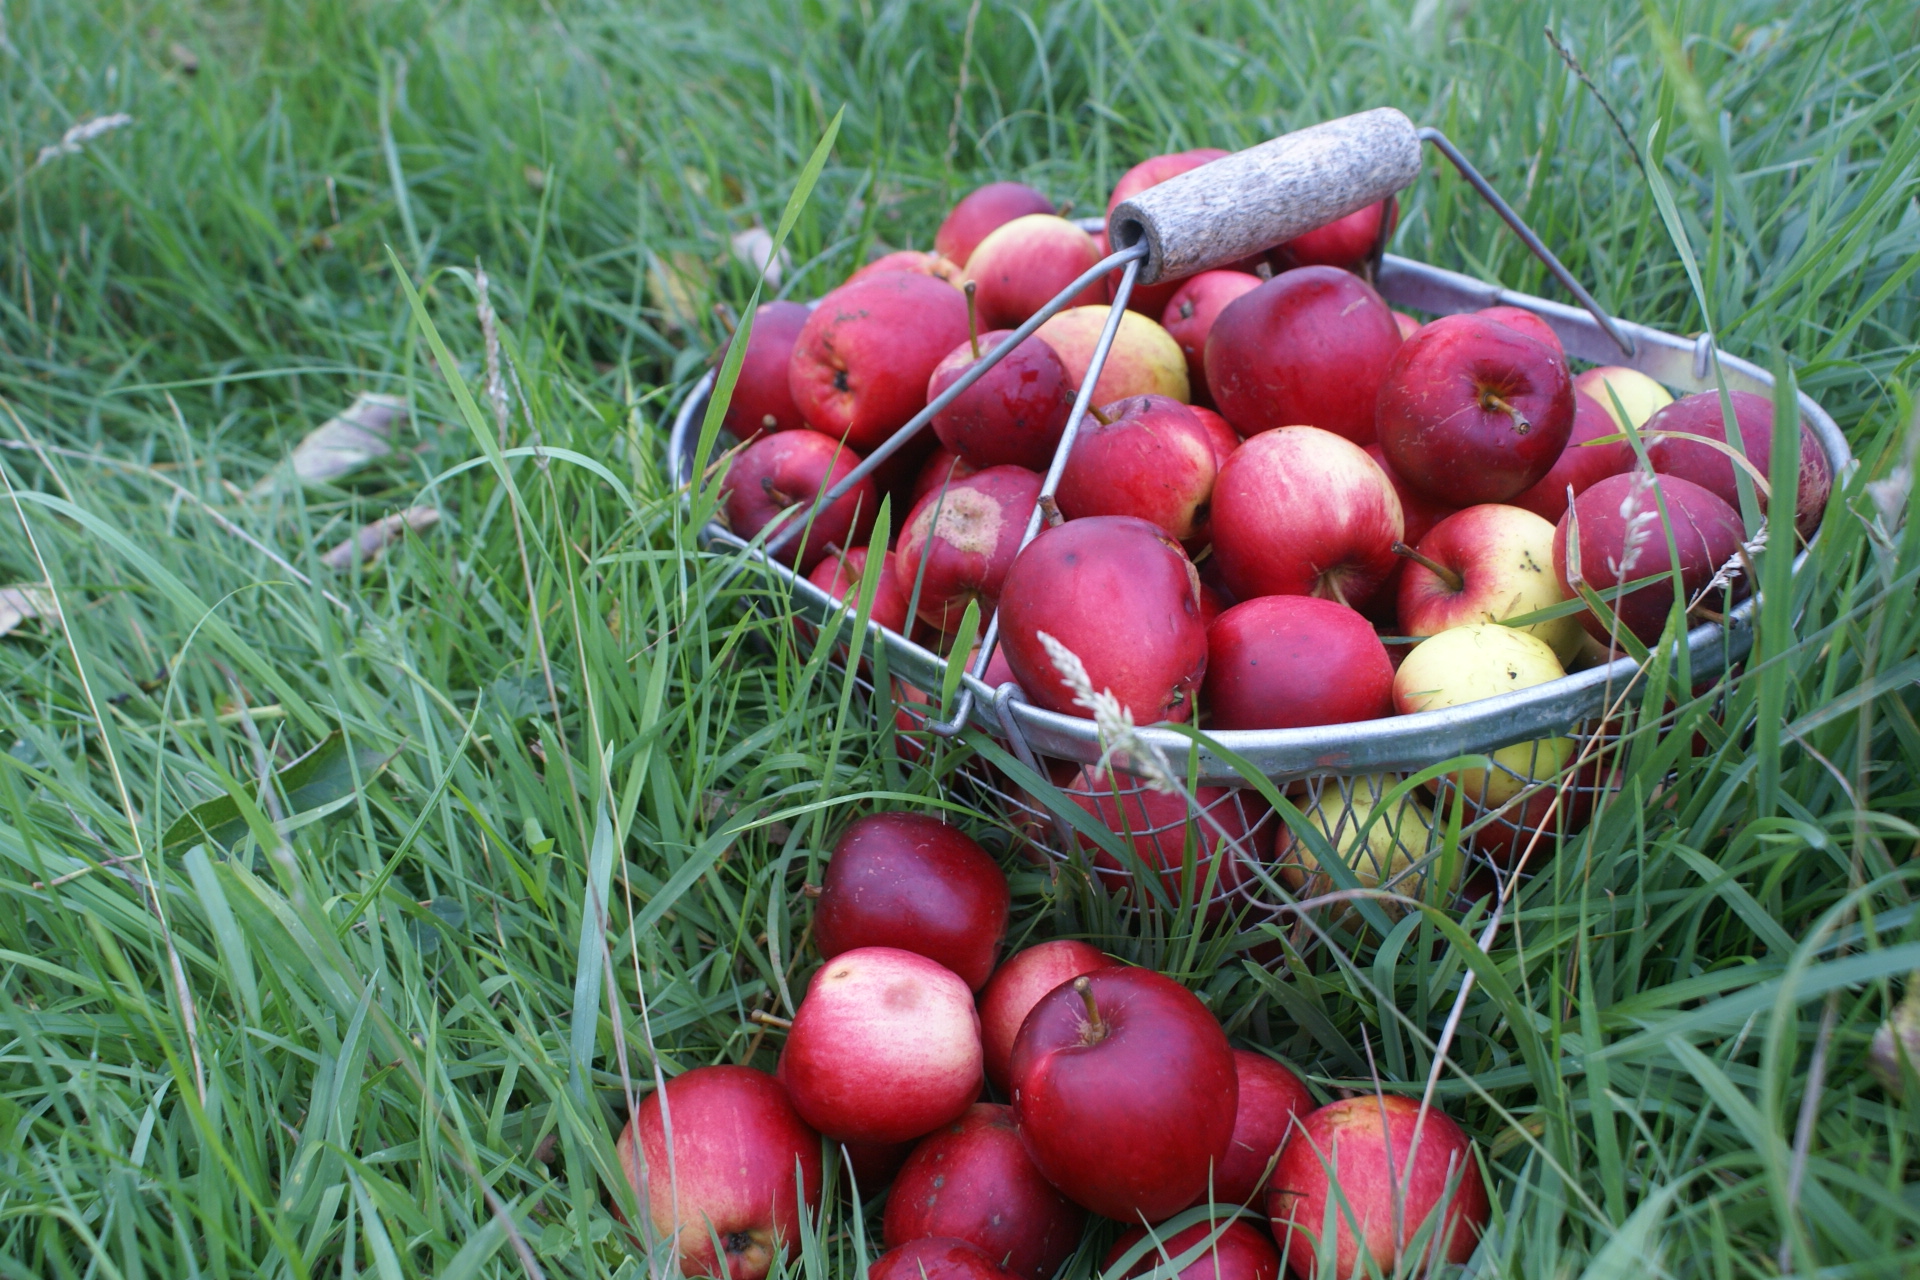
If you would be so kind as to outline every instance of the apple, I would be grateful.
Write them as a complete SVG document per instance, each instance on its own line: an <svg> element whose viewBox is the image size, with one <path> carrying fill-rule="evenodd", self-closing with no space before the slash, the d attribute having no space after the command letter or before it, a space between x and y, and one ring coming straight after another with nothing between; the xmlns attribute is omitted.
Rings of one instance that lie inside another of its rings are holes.
<svg viewBox="0 0 1920 1280"><path fill-rule="evenodd" d="M1363 446L1375 439L1375 407L1385 375L1403 341L1390 309L1370 285L1352 273L1332 267L1312 266L1281 273L1229 303L1215 318L1203 355L1208 387L1216 408L1245 436L1303 424L1332 432Z"/></svg>
<svg viewBox="0 0 1920 1280"><path fill-rule="evenodd" d="M1043 1175L1071 1199L1096 1213L1120 1221L1159 1221L1182 1209L1205 1191L1230 1142L1238 1099L1233 1055L1218 1021L1193 994L1167 976L1145 969L1116 967L1083 975L1049 993L1032 1009L1016 1040L1010 1065L1015 1115L1022 1141Z"/></svg>
<svg viewBox="0 0 1920 1280"><path fill-rule="evenodd" d="M1195 787L1194 798L1213 820L1193 817L1185 796L1154 790L1141 780L1106 767L1086 765L1064 789L1069 799L1121 839L1146 868L1158 873L1169 900L1182 903L1189 833L1195 850L1192 895L1207 894L1211 914L1223 913L1233 894L1251 878L1249 868L1263 860L1271 832L1262 822L1268 808L1255 792L1215 786ZM1132 867L1082 835L1076 840L1089 857L1098 878L1117 896L1131 897ZM1223 859L1214 871L1216 856Z"/></svg>
<svg viewBox="0 0 1920 1280"><path fill-rule="evenodd" d="M1622 783L1617 773L1604 770L1599 758L1588 762L1555 805L1558 784L1545 784L1493 808L1466 801L1462 817L1464 843L1485 860L1503 869L1512 868L1531 843L1535 849L1536 865L1553 855L1562 832L1572 834L1586 826L1601 795L1617 793ZM1482 824L1476 830L1465 831L1477 823Z"/></svg>
<svg viewBox="0 0 1920 1280"><path fill-rule="evenodd" d="M843 1168L847 1170L853 1180L853 1195L859 1199L869 1199L880 1189L890 1184L913 1150L914 1143L872 1143L843 1141L837 1144Z"/></svg>
<svg viewBox="0 0 1920 1280"><path fill-rule="evenodd" d="M916 505L929 493L978 472L981 468L975 466L951 450L941 446L932 452L918 471L911 492L910 507Z"/></svg>
<svg viewBox="0 0 1920 1280"><path fill-rule="evenodd" d="M1399 330L1403 340L1412 336L1422 326L1422 322L1415 317L1407 313L1399 311L1393 311L1393 318Z"/></svg>
<svg viewBox="0 0 1920 1280"><path fill-rule="evenodd" d="M1185 279L1170 298L1160 317L1161 324L1180 346L1187 363L1190 383L1196 398L1206 386L1204 355L1206 340L1220 312L1230 303L1261 285L1261 278L1250 273L1234 270L1213 270L1199 273Z"/></svg>
<svg viewBox="0 0 1920 1280"><path fill-rule="evenodd" d="M942 446L977 468L1011 464L1042 472L1049 466L1071 411L1075 386L1059 356L1037 335L1025 339L934 418L931 425ZM929 403L1012 333L999 329L956 347L933 371L927 393Z"/></svg>
<svg viewBox="0 0 1920 1280"><path fill-rule="evenodd" d="M1007 880L995 861L974 840L930 815L894 812L861 817L840 837L826 866L814 915L814 940L824 960L864 947L892 947L921 954L955 972L975 991L983 987L993 970L1007 926L1011 898Z"/></svg>
<svg viewBox="0 0 1920 1280"><path fill-rule="evenodd" d="M1130 310L1124 314L1095 387L1091 404L1107 404L1133 395L1158 394L1184 403L1192 398L1184 354L1170 333L1145 315ZM1107 305L1073 307L1054 315L1036 333L1054 349L1066 366L1070 380L1077 389L1084 381L1091 366L1092 356L1111 310Z"/></svg>
<svg viewBox="0 0 1920 1280"><path fill-rule="evenodd" d="M1415 546L1433 526L1454 512L1456 508L1431 501L1395 474L1377 442L1366 447L1366 452L1388 477L1401 504L1403 516L1403 543ZM1403 577L1406 561L1401 557L1387 576L1360 608L1371 621L1390 630L1397 626L1396 612L1399 584Z"/></svg>
<svg viewBox="0 0 1920 1280"><path fill-rule="evenodd" d="M1529 510L1501 504L1479 504L1452 514L1433 527L1414 549L1400 543L1396 550L1410 561L1402 571L1397 602L1401 634L1424 637L1473 622L1501 622L1556 605L1569 598L1553 569L1554 525ZM1583 632L1576 618L1568 616L1530 624L1520 629L1547 643L1564 666L1580 652Z"/></svg>
<svg viewBox="0 0 1920 1280"><path fill-rule="evenodd" d="M887 440L925 406L927 385L935 366L969 335L964 295L944 281L916 273L889 271L843 285L823 296L802 329L792 355L788 376L793 399L809 425L866 453Z"/></svg>
<svg viewBox="0 0 1920 1280"><path fill-rule="evenodd" d="M1208 662L1202 701L1210 731L1293 728L1371 720L1391 714L1392 665L1384 644L1364 618L1346 605L1307 596L1260 596L1228 608L1208 628Z"/></svg>
<svg viewBox="0 0 1920 1280"><path fill-rule="evenodd" d="M820 1136L802 1120L780 1083L766 1073L746 1067L723 1065L690 1069L644 1099L618 1140L616 1150L621 1165L660 1237L673 1237L683 1276L724 1276L731 1280L761 1280L799 1239L800 1213L818 1208L822 1178ZM716 1235L725 1254L724 1265L712 1246Z"/></svg>
<svg viewBox="0 0 1920 1280"><path fill-rule="evenodd" d="M855 604L869 554L866 547L855 547L842 553L828 553L809 574L809 579L836 601ZM877 577L869 617L896 633L906 634L908 620L907 597L899 590L894 574L895 553L887 552Z"/></svg>
<svg viewBox="0 0 1920 1280"><path fill-rule="evenodd" d="M1557 333L1545 319L1536 313L1520 307L1508 305L1498 305L1481 309L1476 314L1504 325L1534 339L1565 358L1564 346Z"/></svg>
<svg viewBox="0 0 1920 1280"><path fill-rule="evenodd" d="M964 1240L928 1237L911 1241L885 1253L869 1266L866 1280L1016 1280L1015 1274L998 1265L982 1250Z"/></svg>
<svg viewBox="0 0 1920 1280"><path fill-rule="evenodd" d="M1076 279L1098 263L1101 256L1092 237L1069 220L1050 214L1027 214L991 231L973 252L965 268L965 281L975 285L979 322L989 327L1012 329L1025 322ZM1105 299L1105 284L1097 279L1076 295L1069 306L1096 305Z"/></svg>
<svg viewBox="0 0 1920 1280"><path fill-rule="evenodd" d="M1583 371L1574 377L1575 390L1590 396L1617 421L1619 429L1642 426L1658 410L1673 402L1673 397L1662 385L1644 373L1620 366L1600 366ZM1622 420L1615 404L1616 399L1627 415Z"/></svg>
<svg viewBox="0 0 1920 1280"><path fill-rule="evenodd" d="M1188 539L1205 529L1216 472L1215 451L1209 431L1185 404L1162 396L1143 394L1112 403L1080 425L1055 495L1061 512L1070 520L1092 516L1134 516L1148 521L1175 538Z"/></svg>
<svg viewBox="0 0 1920 1280"><path fill-rule="evenodd" d="M1515 329L1482 315L1445 316L1423 327L1399 349L1379 389L1376 414L1380 443L1395 472L1432 500L1459 505L1508 501L1542 479L1558 458L1572 431L1575 398L1563 356Z"/></svg>
<svg viewBox="0 0 1920 1280"><path fill-rule="evenodd" d="M1264 1193L1275 1156L1285 1142L1298 1118L1303 1118L1317 1106L1310 1091L1294 1072L1262 1053L1235 1048L1238 1101L1233 1136L1225 1158L1213 1177L1212 1198L1215 1204L1264 1206Z"/></svg>
<svg viewBox="0 0 1920 1280"><path fill-rule="evenodd" d="M1274 1235L1296 1275L1318 1275L1316 1259L1331 1259L1330 1275L1355 1276L1363 1254L1380 1273L1391 1274L1424 1273L1436 1252L1455 1265L1468 1261L1491 1214L1487 1194L1470 1142L1449 1117L1414 1098L1372 1095L1342 1099L1308 1114L1283 1150L1270 1187L1267 1206ZM1443 1212L1425 1258L1411 1259L1403 1251L1437 1212ZM1332 1240L1320 1239L1330 1218L1334 1225Z"/></svg>
<svg viewBox="0 0 1920 1280"><path fill-rule="evenodd" d="M1646 644L1656 641L1664 630L1675 595L1667 530L1670 522L1673 548L1679 555L1680 589L1688 604L1741 549L1745 533L1737 511L1716 494L1677 475L1654 477L1638 471L1600 480L1579 495L1557 526L1553 549L1556 573L1571 596L1575 572L1606 600L1622 628ZM1590 609L1577 616L1591 637L1605 645L1611 642L1606 622ZM1656 579L1617 598L1608 598L1610 589L1620 584L1658 575ZM1736 592L1744 588L1745 575L1735 579ZM1577 520L1577 542L1568 532ZM1663 495L1666 519L1660 514Z"/></svg>
<svg viewBox="0 0 1920 1280"><path fill-rule="evenodd" d="M976 1098L983 1078L977 1016L966 982L937 962L915 953L888 947L866 947L838 954L815 972L787 1035L778 1070L801 1117L822 1133L842 1141L893 1143L916 1138L960 1116Z"/></svg>
<svg viewBox="0 0 1920 1280"><path fill-rule="evenodd" d="M1230 457L1215 480L1211 518L1214 553L1229 590L1242 601L1265 595L1316 595L1354 604L1362 602L1393 572L1396 560L1391 547L1404 537L1404 515L1390 479L1357 444L1332 432L1308 425L1264 431L1247 439Z"/></svg>
<svg viewBox="0 0 1920 1280"><path fill-rule="evenodd" d="M1122 1277L1142 1277L1206 1242L1206 1252L1176 1273L1176 1280L1279 1280L1280 1256L1267 1235L1243 1219L1234 1219L1221 1228L1212 1221L1200 1221L1158 1240ZM1136 1226L1121 1234L1110 1248L1102 1265L1109 1275L1122 1256L1147 1235L1147 1228Z"/></svg>
<svg viewBox="0 0 1920 1280"><path fill-rule="evenodd" d="M1039 494L1043 479L1036 473L1017 466L996 466L956 481L924 497L912 511L901 531L895 562L895 582L910 601L918 591L917 612L923 620L945 632L958 627L969 601L979 601L983 620L992 609L1016 555Z"/></svg>
<svg viewBox="0 0 1920 1280"><path fill-rule="evenodd" d="M1017 682L1035 705L1064 714L1091 718L1091 710L1076 703L1077 694L1063 680L1039 635L1044 632L1081 660L1094 692L1110 691L1139 724L1189 720L1205 669L1206 636L1200 613L1198 577L1180 544L1149 522L1130 517L1098 516L1065 522L1042 531L1013 562L1000 593L1000 641Z"/></svg>
<svg viewBox="0 0 1920 1280"><path fill-rule="evenodd" d="M1048 1280L1078 1247L1087 1214L1053 1187L1037 1169L1021 1141L1010 1106L977 1102L959 1119L921 1140L901 1171L888 1198L883 1225L884 1243L890 1250L919 1238L940 1237L966 1240L1010 1272L1030 1280Z"/></svg>
<svg viewBox="0 0 1920 1280"><path fill-rule="evenodd" d="M725 429L744 442L760 434L793 430L808 425L793 399L787 375L792 351L811 310L799 303L779 301L761 305L755 312L734 391L723 419Z"/></svg>
<svg viewBox="0 0 1920 1280"><path fill-rule="evenodd" d="M1242 438L1222 416L1212 409L1198 405L1188 405L1189 410L1205 427L1212 443L1216 467L1224 465L1225 461L1243 442Z"/></svg>
<svg viewBox="0 0 1920 1280"><path fill-rule="evenodd" d="M934 250L952 262L964 266L979 243L995 229L1016 218L1033 214L1054 214L1055 206L1044 194L1025 184L1007 181L988 184L973 191L959 201L942 222L934 237Z"/></svg>
<svg viewBox="0 0 1920 1280"><path fill-rule="evenodd" d="M1452 885L1429 885L1439 869L1428 839L1433 817L1410 793L1393 800L1389 795L1401 779L1384 774L1323 779L1320 791L1301 812L1309 826L1321 836L1361 888L1388 890L1410 898L1427 899L1430 889L1444 893ZM1279 880L1300 898L1314 897L1338 891L1341 886L1308 843L1283 820L1277 833L1274 862ZM1380 903L1392 919L1403 914L1399 903ZM1351 910L1333 913L1340 919L1353 919Z"/></svg>
<svg viewBox="0 0 1920 1280"><path fill-rule="evenodd" d="M960 266L937 252L902 250L886 254L858 269L848 277L847 284L886 272L897 271L924 275L944 281L959 288L963 281L963 272Z"/></svg>
<svg viewBox="0 0 1920 1280"><path fill-rule="evenodd" d="M1567 508L1569 487L1576 496L1602 478L1631 470L1635 464L1634 450L1624 439L1599 445L1591 442L1620 434L1621 428L1595 398L1576 389L1574 423L1567 445L1542 479L1509 501L1512 505L1526 509L1550 521L1557 521Z"/></svg>
<svg viewBox="0 0 1920 1280"><path fill-rule="evenodd" d="M1297 267L1319 265L1357 271L1371 264L1376 251L1392 236L1398 217L1397 197L1390 196L1386 200L1372 204L1284 243L1273 252L1276 266Z"/></svg>
<svg viewBox="0 0 1920 1280"><path fill-rule="evenodd" d="M1687 396L1657 411L1643 427L1649 459L1655 472L1688 480L1716 494L1737 512L1740 508L1734 460L1708 440L1728 447L1729 438L1718 393L1708 392ZM1799 460L1794 522L1800 537L1809 538L1817 530L1832 488L1832 473L1824 452L1805 422L1799 424ZM1732 408L1741 438L1741 451L1762 477L1769 476L1774 423L1774 406L1770 397L1738 391L1731 393ZM1754 490L1762 511L1767 510L1767 499L1757 486Z"/></svg>
<svg viewBox="0 0 1920 1280"><path fill-rule="evenodd" d="M1116 963L1090 943L1068 939L1057 939L1034 945L1011 956L993 975L978 1000L983 1052L987 1077L1002 1094L1010 1093L1009 1063L1015 1038L1030 1009L1052 989L1076 977Z"/></svg>
<svg viewBox="0 0 1920 1280"><path fill-rule="evenodd" d="M1106 211L1108 223L1119 204L1144 190L1231 154L1218 148L1198 148L1186 151L1153 156L1134 165L1117 182L1110 196ZM1166 280L1147 285L1137 283L1130 296L1128 308L1150 316L1159 316L1181 283L1176 280ZM1256 259L1252 259L1241 265L1250 271ZM1116 272L1110 278L1116 285L1120 275Z"/></svg>
<svg viewBox="0 0 1920 1280"><path fill-rule="evenodd" d="M1395 711L1405 714L1448 708L1529 688L1563 677L1566 671L1552 649L1543 639L1496 623L1471 623L1450 628L1426 639L1412 649L1395 674L1393 692ZM1521 742L1490 752L1495 768L1469 767L1445 776L1474 802L1497 808L1534 783L1556 778L1574 755L1573 741L1564 737Z"/></svg>
<svg viewBox="0 0 1920 1280"><path fill-rule="evenodd" d="M730 460L723 482L722 508L729 528L741 538L753 538L788 507L801 507L788 521L799 526L777 553L776 559L809 573L832 548L865 542L879 505L878 493L870 478L861 481L830 506L807 521L807 507L859 464L862 457L839 441L814 431L801 429L764 435L747 444Z"/></svg>

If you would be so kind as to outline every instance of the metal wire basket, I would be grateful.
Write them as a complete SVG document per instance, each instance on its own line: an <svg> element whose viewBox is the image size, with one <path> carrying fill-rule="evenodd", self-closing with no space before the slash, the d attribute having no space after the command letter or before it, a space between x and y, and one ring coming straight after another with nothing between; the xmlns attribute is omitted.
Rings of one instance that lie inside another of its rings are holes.
<svg viewBox="0 0 1920 1280"><path fill-rule="evenodd" d="M1186 767L1194 796L1173 802L1118 767L1094 774L1103 750L1092 721L1036 708L1011 684L991 689L981 680L998 634L993 618L946 721L932 717L948 678L948 658L874 622L870 626L880 668L895 685L881 691L859 673L874 713L894 719L908 752L967 731L980 750L963 771L981 799L998 805L1034 856L1075 862L1114 889L1157 874L1171 899L1205 885L1216 907L1270 908L1282 898L1334 885L1389 888L1419 896L1450 894L1475 868L1449 864L1456 851L1502 875L1526 848L1577 830L1607 789L1606 748L1614 741L1620 704L1635 697L1637 664L1626 657L1533 688L1444 710L1313 728L1189 734L1147 727L1139 736ZM1440 149L1581 305L1568 306L1390 254L1380 254L1373 284L1390 304L1437 316L1514 305L1549 323L1571 359L1634 368L1679 393L1727 389L1772 394L1769 373L1700 339L1683 338L1609 316L1456 148L1434 129L1417 129L1398 111L1379 109L1289 134L1151 188L1085 228L1108 231L1116 250L1066 289L977 366L982 373L1089 285L1119 270L1112 309L1025 536L1038 533L1134 283L1189 274L1241 258L1382 199L1418 176L1421 142ZM844 606L765 552L779 537L755 544L711 523L701 538L740 551L799 616L817 625ZM1751 649L1754 602L1748 598L1719 622L1693 628L1684 640L1693 680L1712 680ZM668 444L675 483L691 483L712 373L681 403ZM1802 392L1799 406L1840 482L1854 465L1843 433L1815 401ZM962 378L820 501L822 507L877 466L971 383ZM1284 823L1228 756L1252 766L1296 807L1301 817ZM1462 756L1489 756L1476 767L1441 773L1435 766Z"/></svg>

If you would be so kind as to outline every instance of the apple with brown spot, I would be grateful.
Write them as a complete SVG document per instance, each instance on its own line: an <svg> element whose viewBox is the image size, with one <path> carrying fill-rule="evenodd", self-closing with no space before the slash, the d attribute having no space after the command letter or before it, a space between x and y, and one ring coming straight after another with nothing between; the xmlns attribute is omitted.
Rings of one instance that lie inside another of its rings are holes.
<svg viewBox="0 0 1920 1280"><path fill-rule="evenodd" d="M902 529L895 561L895 582L911 601L918 590L917 614L929 624L949 632L958 627L969 603L979 602L983 618L992 609L1016 555L1039 494L1042 480L1037 473L1016 466L999 466L975 473L928 494L914 509Z"/></svg>

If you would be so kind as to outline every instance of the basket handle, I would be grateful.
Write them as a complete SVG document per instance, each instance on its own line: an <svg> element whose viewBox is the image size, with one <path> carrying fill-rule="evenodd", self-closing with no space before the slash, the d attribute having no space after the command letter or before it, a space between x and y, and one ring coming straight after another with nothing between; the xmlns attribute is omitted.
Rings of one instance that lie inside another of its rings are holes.
<svg viewBox="0 0 1920 1280"><path fill-rule="evenodd" d="M1422 158L1419 133L1406 114L1384 106L1288 133L1143 190L1115 208L1109 218L1109 241L1116 251L1145 241L1149 253L1139 272L1140 284L1177 278L1238 261L1380 201L1411 184L1419 176Z"/></svg>

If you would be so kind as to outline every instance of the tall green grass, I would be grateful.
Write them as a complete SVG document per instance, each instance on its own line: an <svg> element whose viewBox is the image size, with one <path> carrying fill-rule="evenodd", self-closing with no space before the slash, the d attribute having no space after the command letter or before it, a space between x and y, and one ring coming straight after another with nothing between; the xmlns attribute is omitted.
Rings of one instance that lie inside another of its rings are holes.
<svg viewBox="0 0 1920 1280"><path fill-rule="evenodd" d="M1533 878L1486 958L1432 914L1273 974L1247 961L1258 936L1202 935L1192 908L1137 925L1010 856L1021 937L1076 931L1191 980L1238 1038L1285 1055L1327 1096L1379 1076L1417 1088L1467 967L1476 974L1439 1094L1481 1142L1500 1206L1477 1267L1483 1276L1904 1276L1920 1268L1916 1105L1889 1099L1861 1070L1866 1041L1920 957L1909 866L1920 846L1919 539L1905 492L1866 489L1910 456L1920 263L1920 15L1903 3L1611 5L1569 13L1528 5L983 2L969 46L965 3L498 3L23 0L6 8L0 218L0 463L14 496L0 544L6 582L52 581L65 614L0 639L0 1273L12 1276L638 1275L650 1269L612 1219L614 1127L657 1077L710 1061L771 1063L778 1039L748 1015L790 1009L809 971L803 887L844 819L872 806L946 804L954 755L902 762L820 648L799 646L752 579L697 547L663 475L663 426L754 284L728 237L776 221L830 119L847 108L831 157L793 229L787 291L817 293L878 245L925 244L946 203L985 176L1021 176L1092 212L1126 164L1167 147L1239 144L1380 102L1447 129L1612 309L1792 370L1845 427L1864 465L1838 492L1806 569L1767 581L1755 655L1735 682L1697 692L1676 672L1667 734L1635 734L1620 802ZM1459 181L1436 165L1410 193L1396 251L1527 289L1553 287ZM393 458L332 485L248 496L297 438L367 388L407 396L412 415ZM367 569L329 571L319 555L367 520L424 501L445 519ZM261 778L337 732L346 784L328 809L289 814ZM853 1275L875 1216L835 1206L796 1264L812 1276ZM504 425L489 410L473 268L485 266L511 371ZM227 846L165 840L183 811L228 794L250 832ZM1663 175L1702 282L1694 290L1634 152ZM134 124L37 164L70 126L120 110ZM1543 36L1549 25L1621 119L1625 136ZM997 814L960 817L1004 849ZM440 367L408 287L452 357Z"/></svg>

